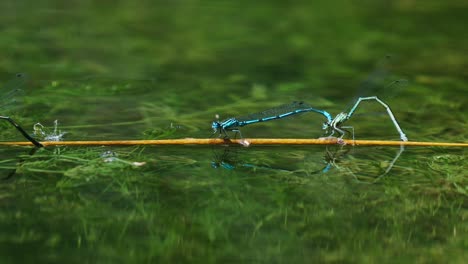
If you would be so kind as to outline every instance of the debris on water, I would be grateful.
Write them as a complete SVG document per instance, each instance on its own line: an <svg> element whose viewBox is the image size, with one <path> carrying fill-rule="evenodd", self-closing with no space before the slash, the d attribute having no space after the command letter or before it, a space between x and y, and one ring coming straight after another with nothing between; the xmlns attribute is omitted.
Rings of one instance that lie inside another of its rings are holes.
<svg viewBox="0 0 468 264"><path fill-rule="evenodd" d="M34 132L33 132L35 136L39 138L43 141L62 141L64 135L68 132L62 132L62 131L58 129L58 120L54 120L54 128L53 132L50 133L47 128L46 128L40 123L36 123L33 127Z"/></svg>
<svg viewBox="0 0 468 264"><path fill-rule="evenodd" d="M136 167L141 166L142 166L146 164L146 162L134 162L130 163L134 166L138 166Z"/></svg>
<svg viewBox="0 0 468 264"><path fill-rule="evenodd" d="M107 151L106 151L100 154L102 155L99 155L103 158L112 157L116 157L119 155L116 152L109 150Z"/></svg>
<svg viewBox="0 0 468 264"><path fill-rule="evenodd" d="M244 139L240 139L239 142L239 144L245 147L249 147L250 146L250 142L248 140Z"/></svg>
<svg viewBox="0 0 468 264"><path fill-rule="evenodd" d="M171 122L169 128L170 129L183 129L183 126L181 125L175 124Z"/></svg>
<svg viewBox="0 0 468 264"><path fill-rule="evenodd" d="M138 167L142 166L146 164L146 162L137 162L129 161L118 158L118 154L115 152L109 150L102 153L101 153L100 157L103 158L103 162L109 163L112 162L119 162L137 167Z"/></svg>
<svg viewBox="0 0 468 264"><path fill-rule="evenodd" d="M108 150L109 151L104 151L106 152L101 153L100 157L104 159L102 160L105 162L112 162L118 160L117 156L119 155L115 152Z"/></svg>

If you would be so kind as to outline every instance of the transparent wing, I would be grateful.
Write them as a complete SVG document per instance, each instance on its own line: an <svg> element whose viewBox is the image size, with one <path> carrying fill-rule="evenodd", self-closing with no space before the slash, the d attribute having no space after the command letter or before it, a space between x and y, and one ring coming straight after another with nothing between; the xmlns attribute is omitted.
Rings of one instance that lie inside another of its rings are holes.
<svg viewBox="0 0 468 264"><path fill-rule="evenodd" d="M345 110L349 111L359 97L373 96L377 96L382 99L386 100L392 98L396 96L405 90L408 85L408 80L395 77L392 73L390 69L390 64L392 60L391 56L387 55L385 58L378 62L376 67L360 85L357 93L355 97L350 101Z"/></svg>
<svg viewBox="0 0 468 264"><path fill-rule="evenodd" d="M0 86L0 109L2 112L0 114L4 114L4 111L10 110L20 105L19 100L23 91L21 88L27 81L27 76L23 73L17 73L15 77L6 83Z"/></svg>
<svg viewBox="0 0 468 264"><path fill-rule="evenodd" d="M378 62L375 68L369 75L366 80L363 81L359 87L358 92L356 98L362 96L378 96L387 98L392 97L401 92L407 85L408 81L394 76L391 70L392 57L388 55L386 57Z"/></svg>
<svg viewBox="0 0 468 264"><path fill-rule="evenodd" d="M266 118L288 113L293 112L296 110L307 109L311 108L311 106L301 101L294 101L294 102L287 104L285 104L265 110L261 112L251 114L243 116L236 118L238 121L246 121L259 119Z"/></svg>

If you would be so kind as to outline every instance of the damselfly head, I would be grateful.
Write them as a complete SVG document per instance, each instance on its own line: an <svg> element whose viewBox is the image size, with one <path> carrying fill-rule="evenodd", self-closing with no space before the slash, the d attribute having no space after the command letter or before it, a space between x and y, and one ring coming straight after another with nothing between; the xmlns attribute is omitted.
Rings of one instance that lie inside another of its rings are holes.
<svg viewBox="0 0 468 264"><path fill-rule="evenodd" d="M216 120L212 122L212 127L215 134L221 127L221 125L219 121L219 114L216 114L215 116Z"/></svg>
<svg viewBox="0 0 468 264"><path fill-rule="evenodd" d="M221 125L218 120L214 121L212 123L212 128L215 134L221 127Z"/></svg>
<svg viewBox="0 0 468 264"><path fill-rule="evenodd" d="M328 133L328 129L330 126L331 125L327 122L324 122L322 126L322 129L325 130L326 133Z"/></svg>
<svg viewBox="0 0 468 264"><path fill-rule="evenodd" d="M219 168L220 167L220 163L215 161L211 161L211 167L215 169Z"/></svg>

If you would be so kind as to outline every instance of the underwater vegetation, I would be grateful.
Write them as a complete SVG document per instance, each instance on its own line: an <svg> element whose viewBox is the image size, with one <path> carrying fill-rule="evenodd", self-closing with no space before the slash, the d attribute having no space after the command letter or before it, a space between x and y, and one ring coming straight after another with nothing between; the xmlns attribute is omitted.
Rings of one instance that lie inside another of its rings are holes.
<svg viewBox="0 0 468 264"><path fill-rule="evenodd" d="M49 1L0 2L0 48L2 55L0 66L1 117L0 138L2 142L24 141L141 140L196 138L239 137L250 138L291 138L306 139L333 136L355 139L467 142L468 118L467 59L462 48L468 45L465 1L323 1L288 3L277 1L263 2L135 1L62 3ZM228 144L212 146L47 146L42 148L0 145L0 258L2 263L57 262L123 263L196 262L255 262L296 263L325 262L366 263L466 263L468 239L468 186L466 148L323 145L311 146L246 146ZM377 96L391 111L374 99L364 100L353 110L359 97ZM17 72L27 72L28 80L14 78ZM309 107L292 107L291 102L305 102Z"/></svg>

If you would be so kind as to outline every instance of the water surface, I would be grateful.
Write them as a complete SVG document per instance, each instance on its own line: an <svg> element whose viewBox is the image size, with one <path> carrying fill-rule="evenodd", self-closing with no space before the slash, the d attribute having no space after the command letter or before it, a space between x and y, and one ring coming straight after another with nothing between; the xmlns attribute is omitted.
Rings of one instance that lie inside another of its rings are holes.
<svg viewBox="0 0 468 264"><path fill-rule="evenodd" d="M467 120L467 60L464 49L468 44L465 31L467 4L463 1L320 1L289 4L278 1L252 3L244 1L211 3L187 1L155 1L80 2L40 1L1 2L0 6L1 42L0 76L3 84L18 72L28 72L29 80L24 86L22 108L8 112L29 132L38 121L52 131L55 119L66 140L154 139L212 136L211 123L217 113L221 118L249 114L297 99L334 114L348 110L358 95L377 95L389 103L409 140L424 141L466 142ZM463 263L467 258L467 204L466 149L326 146L292 147L231 147L167 146L163 147L51 147L39 150L32 155L30 148L4 147L0 149L0 172L4 179L0 185L1 259L6 263L29 262L152 263L163 262L356 262L438 262ZM244 127L241 131L245 137L312 138L322 137L323 116L311 113L287 119ZM349 122L355 129L356 139L379 139L398 140L399 136L380 105L369 103L363 105ZM0 136L3 141L23 140L14 128L4 122ZM407 86L384 88L385 84L405 78ZM366 80L376 80L367 88Z"/></svg>

